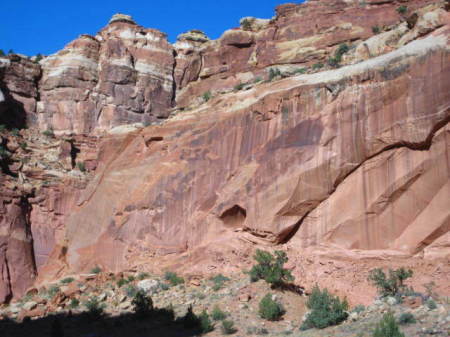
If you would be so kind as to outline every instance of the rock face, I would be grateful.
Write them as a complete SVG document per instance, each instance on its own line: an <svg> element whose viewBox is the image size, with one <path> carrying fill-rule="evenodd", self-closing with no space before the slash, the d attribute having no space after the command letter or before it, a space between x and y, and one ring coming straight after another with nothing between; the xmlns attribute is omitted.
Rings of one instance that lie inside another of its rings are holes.
<svg viewBox="0 0 450 337"><path fill-rule="evenodd" d="M21 128L28 124L32 124L37 120L36 113L36 104L38 97L37 80L38 82L41 72L39 65L19 55L10 55L7 57L0 57L0 91L2 91L3 100L0 99L0 124L6 125L10 127Z"/></svg>
<svg viewBox="0 0 450 337"><path fill-rule="evenodd" d="M204 272L206 267L241 268L255 246L275 246L288 252L294 272L307 284L322 283L348 294L365 282L365 274L347 282L359 269L366 270L385 258L399 266L410 263L430 275L439 270L438 281L450 278L449 254L450 136L450 16L440 1L408 1L408 12L403 16L397 12L397 1L366 1L364 5L341 1L311 0L304 4L279 6L274 20L243 19L239 29L229 30L217 41L210 41L200 30L182 34L172 47L161 32L137 26L129 16L117 15L97 36L81 36L62 51L41 61L43 75L38 84L37 103L36 129L79 136L60 140L57 158L37 171L20 169L23 179L56 177L50 186L35 189L26 199L31 208L19 227L34 238L31 254L28 238L20 250L26 262L30 253L36 264L22 263L31 276L37 269L39 282L72 271L86 271L97 265L116 272L142 265L154 265L159 272L166 266L191 272ZM345 263L334 270L347 270L334 285L319 272L330 273L322 264ZM3 299L20 293L24 286L3 279ZM329 61L343 42L349 49L337 65ZM129 124L153 122L168 117L161 125L138 129ZM10 215L18 209L5 209L6 229L11 227ZM87 174L72 173L81 160ZM267 79L268 69L276 66L281 72ZM450 288L441 281L440 291L449 295ZM7 244L13 235L5 230ZM320 62L328 64L299 69ZM212 97L199 98L209 90Z"/></svg>
<svg viewBox="0 0 450 337"><path fill-rule="evenodd" d="M1 189L0 204L0 302L9 301L14 294L22 294L27 288L31 286L36 275L36 271L35 267L31 231L29 218L30 206L24 198L16 192L9 190L4 184Z"/></svg>
<svg viewBox="0 0 450 337"><path fill-rule="evenodd" d="M40 85L41 97L38 107L40 129L52 128L56 133L66 133L87 134L95 131L108 130L118 125L136 123L148 123L157 119L167 117L174 96L172 75L174 63L173 51L164 34L154 29L146 29L137 25L129 17L115 16L105 28L96 36L82 35L58 53L49 57L42 61L43 75Z"/></svg>

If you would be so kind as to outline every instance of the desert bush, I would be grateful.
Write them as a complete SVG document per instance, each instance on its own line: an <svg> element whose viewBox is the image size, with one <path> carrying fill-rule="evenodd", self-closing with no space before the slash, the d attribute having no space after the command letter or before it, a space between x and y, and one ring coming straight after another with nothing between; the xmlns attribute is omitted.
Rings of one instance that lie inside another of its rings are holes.
<svg viewBox="0 0 450 337"><path fill-rule="evenodd" d="M373 26L372 28L372 32L375 34L379 34L381 30L379 26Z"/></svg>
<svg viewBox="0 0 450 337"><path fill-rule="evenodd" d="M437 308L437 305L435 301L431 298L429 298L426 302L426 306L431 310L433 310Z"/></svg>
<svg viewBox="0 0 450 337"><path fill-rule="evenodd" d="M138 291L138 288L136 286L132 285L128 285L125 289L125 293L127 297L131 298L135 297Z"/></svg>
<svg viewBox="0 0 450 337"><path fill-rule="evenodd" d="M242 82L234 86L234 89L235 91L239 91L243 89L245 85L245 83L242 83Z"/></svg>
<svg viewBox="0 0 450 337"><path fill-rule="evenodd" d="M78 299L74 298L72 298L69 305L70 307L70 308L74 309L78 307L80 303Z"/></svg>
<svg viewBox="0 0 450 337"><path fill-rule="evenodd" d="M405 337L403 333L402 334L395 320L393 313L388 311L378 323L372 336L375 337Z"/></svg>
<svg viewBox="0 0 450 337"><path fill-rule="evenodd" d="M257 83L263 81L262 77L258 76L254 78L253 83Z"/></svg>
<svg viewBox="0 0 450 337"><path fill-rule="evenodd" d="M208 92L203 93L202 97L205 102L209 101L212 97L212 95L211 91L206 91Z"/></svg>
<svg viewBox="0 0 450 337"><path fill-rule="evenodd" d="M312 69L314 70L318 70L322 68L323 68L324 64L323 66L323 63L315 63L314 65L313 63Z"/></svg>
<svg viewBox="0 0 450 337"><path fill-rule="evenodd" d="M199 317L200 321L200 328L202 333L207 333L214 330L214 325L211 320L206 310L203 310Z"/></svg>
<svg viewBox="0 0 450 337"><path fill-rule="evenodd" d="M97 274L101 273L102 270L101 269L99 266L96 266L89 271L93 274Z"/></svg>
<svg viewBox="0 0 450 337"><path fill-rule="evenodd" d="M105 307L105 304L100 302L96 296L91 296L84 304L86 308L87 308L90 315L94 316L98 316L102 315Z"/></svg>
<svg viewBox="0 0 450 337"><path fill-rule="evenodd" d="M214 283L212 289L215 291L217 291L223 288L225 282L229 281L230 279L227 277L221 274L219 274L209 279Z"/></svg>
<svg viewBox="0 0 450 337"><path fill-rule="evenodd" d="M306 73L307 69L308 68L298 68L294 70L294 74L302 74Z"/></svg>
<svg viewBox="0 0 450 337"><path fill-rule="evenodd" d="M365 311L366 307L365 309L365 306L360 304L360 305L355 306L352 311L353 312L360 313L364 311Z"/></svg>
<svg viewBox="0 0 450 337"><path fill-rule="evenodd" d="M135 293L135 294L132 301L133 310L136 314L137 316L141 317L145 317L149 315L152 311L153 309L153 302L150 296L146 295L145 291L140 290Z"/></svg>
<svg viewBox="0 0 450 337"><path fill-rule="evenodd" d="M349 47L347 44L343 43L344 44L340 44L338 48L335 52L334 57L329 58L328 63L330 66L334 67L338 67L340 64L342 60L342 56L347 52L349 51Z"/></svg>
<svg viewBox="0 0 450 337"><path fill-rule="evenodd" d="M216 305L217 306L214 306L212 313L212 317L214 321L224 320L227 316L227 314L223 311Z"/></svg>
<svg viewBox="0 0 450 337"><path fill-rule="evenodd" d="M368 279L374 285L378 288L379 294L384 297L391 296L395 297L402 291L406 291L406 286L404 285L404 281L409 278L413 276L413 270L407 270L403 267L395 270L389 269L389 274L388 276L384 273L382 269L378 268L371 270L369 274Z"/></svg>
<svg viewBox="0 0 450 337"><path fill-rule="evenodd" d="M1 48L0 50L0 57L5 56L5 54L3 50Z"/></svg>
<svg viewBox="0 0 450 337"><path fill-rule="evenodd" d="M138 274L137 279L139 280L143 280L147 278L149 278L150 274L146 272L142 272Z"/></svg>
<svg viewBox="0 0 450 337"><path fill-rule="evenodd" d="M277 68L270 68L269 71L269 81L271 81L276 78L276 77L281 76L281 71Z"/></svg>
<svg viewBox="0 0 450 337"><path fill-rule="evenodd" d="M404 14L406 13L408 9L407 6L403 5L401 7L400 5L397 9L397 12L400 14Z"/></svg>
<svg viewBox="0 0 450 337"><path fill-rule="evenodd" d="M347 319L348 315L347 311L348 309L348 304L346 299L342 300L337 296L330 294L327 289L322 290L316 285L313 289L311 294L308 299L307 306L310 310L309 314L301 327L302 330L313 328L317 328L321 329L329 326L336 325Z"/></svg>
<svg viewBox="0 0 450 337"><path fill-rule="evenodd" d="M185 283L183 278L178 276L176 273L167 271L165 274L164 279L170 283L173 287L174 286Z"/></svg>
<svg viewBox="0 0 450 337"><path fill-rule="evenodd" d="M125 285L126 284L128 284L128 281L126 279L122 278L117 281L117 285L119 288Z"/></svg>
<svg viewBox="0 0 450 337"><path fill-rule="evenodd" d="M72 277L68 277L61 280L62 285L63 284L68 284L74 281L75 279Z"/></svg>
<svg viewBox="0 0 450 337"><path fill-rule="evenodd" d="M85 172L86 170L86 168L84 162L77 162L77 164L76 164L80 172Z"/></svg>
<svg viewBox="0 0 450 337"><path fill-rule="evenodd" d="M43 135L47 137L54 137L54 133L52 129L50 129L50 128L42 132Z"/></svg>
<svg viewBox="0 0 450 337"><path fill-rule="evenodd" d="M53 285L48 288L47 293L50 298L54 297L60 290L60 287L55 285Z"/></svg>
<svg viewBox="0 0 450 337"><path fill-rule="evenodd" d="M263 251L258 249L254 257L255 261L256 259L257 264L252 267L249 273L251 282L255 282L262 279L270 284L275 287L279 287L287 282L290 282L294 280L294 278L289 270L282 267L288 260L285 252L281 251L275 251L274 256L269 252Z"/></svg>
<svg viewBox="0 0 450 337"><path fill-rule="evenodd" d="M252 29L250 20L246 19L243 19L241 22L241 26L243 30L248 31Z"/></svg>
<svg viewBox="0 0 450 337"><path fill-rule="evenodd" d="M222 321L222 325L221 327L222 333L227 335L235 333L237 330L234 326L234 322L231 320L224 320Z"/></svg>
<svg viewBox="0 0 450 337"><path fill-rule="evenodd" d="M284 313L284 310L281 304L274 300L273 299L271 294L266 294L260 302L259 305L259 314L261 318L271 321L275 321L281 318Z"/></svg>
<svg viewBox="0 0 450 337"><path fill-rule="evenodd" d="M408 312L401 314L398 319L398 323L401 325L415 323L416 321L416 320L413 314Z"/></svg>

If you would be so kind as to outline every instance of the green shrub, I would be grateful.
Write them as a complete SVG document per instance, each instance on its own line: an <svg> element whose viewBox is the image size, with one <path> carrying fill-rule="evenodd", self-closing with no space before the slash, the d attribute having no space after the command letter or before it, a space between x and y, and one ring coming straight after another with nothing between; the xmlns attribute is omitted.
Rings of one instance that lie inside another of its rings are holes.
<svg viewBox="0 0 450 337"><path fill-rule="evenodd" d="M234 86L234 91L239 91L243 89L245 85L245 83L240 83Z"/></svg>
<svg viewBox="0 0 450 337"><path fill-rule="evenodd" d="M61 281L62 284L68 284L74 281L75 279L72 277L68 277L66 278L65 278L62 280Z"/></svg>
<svg viewBox="0 0 450 337"><path fill-rule="evenodd" d="M3 50L1 48L0 50L0 57L5 56L5 54Z"/></svg>
<svg viewBox="0 0 450 337"><path fill-rule="evenodd" d="M281 318L281 317L284 313L284 311L283 307L279 303L272 299L272 295L270 294L266 294L260 302L259 305L259 314L261 318L271 321L275 321Z"/></svg>
<svg viewBox="0 0 450 337"><path fill-rule="evenodd" d="M373 26L372 28L372 32L375 34L379 34L381 30L379 26Z"/></svg>
<svg viewBox="0 0 450 337"><path fill-rule="evenodd" d="M365 311L365 306L360 304L360 305L355 306L352 311L353 312L360 313L364 311Z"/></svg>
<svg viewBox="0 0 450 337"><path fill-rule="evenodd" d="M105 307L105 304L100 302L96 296L91 296L84 304L87 309L92 316L98 316L102 315Z"/></svg>
<svg viewBox="0 0 450 337"><path fill-rule="evenodd" d="M263 81L262 77L258 76L254 78L253 83L257 83Z"/></svg>
<svg viewBox="0 0 450 337"><path fill-rule="evenodd" d="M403 267L395 270L389 269L389 277L379 268L374 269L370 271L368 278L369 281L378 288L380 295L384 297L389 296L395 297L402 291L406 291L406 286L404 285L404 281L409 278L413 276L413 270L407 270Z"/></svg>
<svg viewBox="0 0 450 337"><path fill-rule="evenodd" d="M77 162L77 166L80 172L85 172L86 170L86 168L84 162Z"/></svg>
<svg viewBox="0 0 450 337"><path fill-rule="evenodd" d="M346 311L348 310L348 304L346 299L342 300L337 296L330 294L326 288L322 292L317 285L313 289L311 294L308 299L307 306L310 310L309 314L302 325L301 329L304 330L312 328L317 328L322 329L332 325L336 325L347 319L348 315Z"/></svg>
<svg viewBox="0 0 450 337"><path fill-rule="evenodd" d="M235 333L237 330L234 326L234 322L231 320L224 320L222 321L222 325L221 327L222 333L227 335Z"/></svg>
<svg viewBox="0 0 450 337"><path fill-rule="evenodd" d="M212 312L212 316L213 320L217 321L224 320L227 316L227 314L223 311L216 305L216 307L215 305Z"/></svg>
<svg viewBox="0 0 450 337"><path fill-rule="evenodd" d="M202 97L204 101L205 102L209 101L212 97L212 95L211 91L206 91L208 92L203 93Z"/></svg>
<svg viewBox="0 0 450 337"><path fill-rule="evenodd" d="M50 298L52 298L60 291L60 287L55 285L53 285L48 288L47 293Z"/></svg>
<svg viewBox="0 0 450 337"><path fill-rule="evenodd" d="M407 6L403 5L401 7L400 5L397 9L397 12L400 14L404 14L406 13L408 9Z"/></svg>
<svg viewBox="0 0 450 337"><path fill-rule="evenodd" d="M251 24L250 20L247 19L243 19L241 23L241 25L242 29L246 31L250 31L252 27Z"/></svg>
<svg viewBox="0 0 450 337"><path fill-rule="evenodd" d="M125 294L130 298L131 298L135 297L138 291L138 288L136 286L132 285L128 285L125 289Z"/></svg>
<svg viewBox="0 0 450 337"><path fill-rule="evenodd" d="M147 294L143 291L141 290L136 292L133 298L132 302L133 310L136 314L137 316L141 317L145 317L149 315L152 311L153 309L153 303L151 297L146 295Z"/></svg>
<svg viewBox="0 0 450 337"><path fill-rule="evenodd" d="M399 324L402 325L407 324L416 323L416 320L413 314L408 312L407 313L403 313L399 316L398 321Z"/></svg>
<svg viewBox="0 0 450 337"><path fill-rule="evenodd" d="M54 133L52 129L50 128L42 132L43 135L47 137L54 137Z"/></svg>
<svg viewBox="0 0 450 337"><path fill-rule="evenodd" d="M172 272L166 272L164 277L166 281L167 281L173 286L174 286L185 283L183 278L178 276L176 273Z"/></svg>
<svg viewBox="0 0 450 337"><path fill-rule="evenodd" d="M318 70L322 68L323 68L324 65L321 63L315 63L314 65L313 63L312 69L314 70Z"/></svg>
<svg viewBox="0 0 450 337"><path fill-rule="evenodd" d="M135 279L136 278L132 275L128 276L128 279L127 279L129 283L133 282Z"/></svg>
<svg viewBox="0 0 450 337"><path fill-rule="evenodd" d="M147 278L149 278L150 274L146 272L142 272L138 274L137 279L139 280L143 280Z"/></svg>
<svg viewBox="0 0 450 337"><path fill-rule="evenodd" d="M282 267L288 260L285 252L281 251L275 251L274 256L269 252L264 251L257 249L254 258L258 264L253 266L249 273L251 282L255 282L262 279L270 284L275 287L281 286L287 282L290 282L294 280L294 278L289 270Z"/></svg>
<svg viewBox="0 0 450 337"><path fill-rule="evenodd" d="M160 289L164 291L168 290L170 287L167 283L161 283L159 286Z"/></svg>
<svg viewBox="0 0 450 337"><path fill-rule="evenodd" d="M207 333L214 330L214 325L211 320L206 310L203 310L199 317L200 321L200 328L202 333Z"/></svg>
<svg viewBox="0 0 450 337"><path fill-rule="evenodd" d="M269 81L271 81L276 78L276 77L281 76L281 71L277 68L270 68L269 71Z"/></svg>
<svg viewBox="0 0 450 337"><path fill-rule="evenodd" d="M437 308L436 302L431 298L429 298L426 302L427 307L431 310L433 310Z"/></svg>
<svg viewBox="0 0 450 337"><path fill-rule="evenodd" d="M39 53L36 55L35 62L38 63L43 59L43 55Z"/></svg>
<svg viewBox="0 0 450 337"><path fill-rule="evenodd" d="M80 303L78 299L74 298L72 298L69 305L71 309L72 308L73 309L78 308L78 307Z"/></svg>
<svg viewBox="0 0 450 337"><path fill-rule="evenodd" d="M374 331L372 336L375 337L405 337L403 333L401 333L393 315L392 312L387 312L383 317L377 325L375 331Z"/></svg>
<svg viewBox="0 0 450 337"><path fill-rule="evenodd" d="M102 270L101 269L99 266L95 266L95 267L91 269L90 273L94 274L98 274L101 273Z"/></svg>
<svg viewBox="0 0 450 337"><path fill-rule="evenodd" d="M302 74L306 73L307 69L308 68L298 68L294 70L294 74Z"/></svg>
<svg viewBox="0 0 450 337"><path fill-rule="evenodd" d="M128 281L126 279L122 278L117 281L117 285L119 288L128 283Z"/></svg>
<svg viewBox="0 0 450 337"><path fill-rule="evenodd" d="M212 289L215 291L217 291L223 288L225 282L229 281L230 279L221 274L219 274L209 279L214 283Z"/></svg>
<svg viewBox="0 0 450 337"><path fill-rule="evenodd" d="M344 44L340 44L338 48L335 52L334 57L329 58L328 63L330 66L334 67L338 67L342 60L342 56L349 51L349 47L347 44L343 43Z"/></svg>

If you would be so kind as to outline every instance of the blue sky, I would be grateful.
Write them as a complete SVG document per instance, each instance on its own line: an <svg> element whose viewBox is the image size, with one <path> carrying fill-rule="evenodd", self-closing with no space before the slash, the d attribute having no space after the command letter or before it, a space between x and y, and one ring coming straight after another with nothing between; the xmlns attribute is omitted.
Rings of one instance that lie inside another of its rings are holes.
<svg viewBox="0 0 450 337"><path fill-rule="evenodd" d="M30 56L38 53L50 54L59 50L82 33L94 34L106 25L112 15L119 12L132 15L136 22L145 27L155 28L167 33L170 41L174 42L177 35L190 29L200 29L206 32L209 37L218 38L224 30L238 26L240 17L249 16L268 18L274 16L275 5L295 1L281 0L228 0L223 1L189 0L149 0L143 1L127 0L91 1L83 0L61 0L57 1L41 0L0 0L0 12L2 16L0 23L0 48L6 52L11 49L18 53L22 53Z"/></svg>

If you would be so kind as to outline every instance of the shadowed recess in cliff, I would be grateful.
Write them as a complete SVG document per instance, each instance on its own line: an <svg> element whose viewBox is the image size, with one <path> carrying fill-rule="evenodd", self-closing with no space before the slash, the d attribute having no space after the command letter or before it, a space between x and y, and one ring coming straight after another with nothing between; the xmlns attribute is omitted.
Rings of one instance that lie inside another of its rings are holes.
<svg viewBox="0 0 450 337"><path fill-rule="evenodd" d="M246 210L238 205L234 205L234 206L224 211L220 216L220 218L224 224L228 227L230 227L234 228L242 226L245 220L247 214Z"/></svg>

